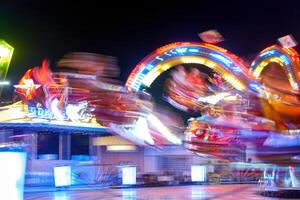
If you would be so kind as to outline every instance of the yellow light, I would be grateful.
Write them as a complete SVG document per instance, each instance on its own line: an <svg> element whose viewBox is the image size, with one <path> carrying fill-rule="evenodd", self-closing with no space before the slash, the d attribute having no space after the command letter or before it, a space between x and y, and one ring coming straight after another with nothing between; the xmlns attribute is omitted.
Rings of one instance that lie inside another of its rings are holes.
<svg viewBox="0 0 300 200"><path fill-rule="evenodd" d="M255 78L259 78L260 75L262 71L266 66L272 62L276 63L280 65L282 67L284 66L282 60L280 58L276 57L274 58L269 58L264 60L253 69L252 73Z"/></svg>
<svg viewBox="0 0 300 200"><path fill-rule="evenodd" d="M166 64L162 65L161 69L162 69L163 72L167 70L172 67L170 64Z"/></svg>
<svg viewBox="0 0 300 200"><path fill-rule="evenodd" d="M133 143L119 136L106 136L102 137L101 136L97 137L94 137L93 140L93 145L96 146L122 146L127 145L125 146L130 146L134 145Z"/></svg>
<svg viewBox="0 0 300 200"><path fill-rule="evenodd" d="M232 84L232 86L239 90L243 91L244 89L245 91L245 87L244 84L234 77L231 75L227 74L222 77L231 84Z"/></svg>
<svg viewBox="0 0 300 200"><path fill-rule="evenodd" d="M150 87L152 83L162 72L154 71L158 69L154 69L148 73L144 78L143 80L143 84L148 87Z"/></svg>
<svg viewBox="0 0 300 200"><path fill-rule="evenodd" d="M2 46L0 46L0 58L3 58L8 56L10 52L10 50L9 49Z"/></svg>
<svg viewBox="0 0 300 200"><path fill-rule="evenodd" d="M7 43L3 40L0 39L0 75L1 73L0 79L4 80L8 71L11 59L13 54L14 48Z"/></svg>
<svg viewBox="0 0 300 200"><path fill-rule="evenodd" d="M258 65L256 66L252 72L252 73L255 78L259 78L263 69L269 64L273 62L276 63L282 67L284 71L287 71L285 66L284 63L281 58L277 57L272 57L274 58L269 58L264 60ZM286 75L287 75L289 82L291 86L294 90L298 90L299 89L298 85L293 78L291 74L287 73Z"/></svg>
<svg viewBox="0 0 300 200"><path fill-rule="evenodd" d="M205 65L212 69L214 69L214 68L216 65L216 63L209 60L206 60Z"/></svg>
<svg viewBox="0 0 300 200"><path fill-rule="evenodd" d="M136 151L137 149L137 147L132 145L110 145L112 146L108 146L106 147L107 151Z"/></svg>
<svg viewBox="0 0 300 200"><path fill-rule="evenodd" d="M143 81L143 85L147 86L145 87L150 87L152 83L160 74L174 66L181 64L199 64L204 65L214 70L218 73L224 78L226 75L225 81L226 80L234 87L239 90L245 90L246 87L245 87L243 83L236 78L230 75L229 74L229 73L216 63L215 62L203 57L191 56L185 56L176 58L167 61L156 66L144 77Z"/></svg>
<svg viewBox="0 0 300 200"><path fill-rule="evenodd" d="M187 64L193 63L198 64L204 64L207 60L206 58L198 57L190 56L186 56L181 58L182 63Z"/></svg>

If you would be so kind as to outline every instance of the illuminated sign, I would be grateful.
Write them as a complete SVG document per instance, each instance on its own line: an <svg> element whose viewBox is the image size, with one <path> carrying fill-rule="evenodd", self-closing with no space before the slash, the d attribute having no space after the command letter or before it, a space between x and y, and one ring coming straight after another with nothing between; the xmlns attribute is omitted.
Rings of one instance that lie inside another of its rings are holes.
<svg viewBox="0 0 300 200"><path fill-rule="evenodd" d="M129 184L131 185L136 184L136 167L134 166L122 166L122 182L123 186L125 184Z"/></svg>
<svg viewBox="0 0 300 200"><path fill-rule="evenodd" d="M71 184L71 167L69 166L62 166L58 167L54 167L54 171L55 185L57 187L66 186L70 186Z"/></svg>
<svg viewBox="0 0 300 200"><path fill-rule="evenodd" d="M0 170L0 189L1 199L14 200L23 200L24 184L25 171L26 161L26 153L24 152L0 152L0 163L1 161Z"/></svg>
<svg viewBox="0 0 300 200"><path fill-rule="evenodd" d="M50 119L55 119L54 115L50 110L41 108L42 107L37 108L37 107L30 106L29 108L28 106L28 110L31 117L39 118L43 119L47 119L52 120Z"/></svg>
<svg viewBox="0 0 300 200"><path fill-rule="evenodd" d="M191 176L192 182L204 182L206 178L206 170L205 166L201 165L192 165L191 168Z"/></svg>
<svg viewBox="0 0 300 200"><path fill-rule="evenodd" d="M14 48L7 43L3 40L0 39L0 79L4 80L6 77L8 70L9 66L13 53Z"/></svg>
<svg viewBox="0 0 300 200"><path fill-rule="evenodd" d="M82 122L89 123L93 117L94 116L90 113L92 109L88 108L88 106L87 102L82 101L84 102L79 102L79 104L68 104L65 109L61 110L63 111L58 110L56 105L52 107L51 106L52 111L48 109L40 107L30 106L29 105L28 110L30 117L42 119L55 120L69 121L76 122ZM55 115L54 111L59 112L59 115Z"/></svg>

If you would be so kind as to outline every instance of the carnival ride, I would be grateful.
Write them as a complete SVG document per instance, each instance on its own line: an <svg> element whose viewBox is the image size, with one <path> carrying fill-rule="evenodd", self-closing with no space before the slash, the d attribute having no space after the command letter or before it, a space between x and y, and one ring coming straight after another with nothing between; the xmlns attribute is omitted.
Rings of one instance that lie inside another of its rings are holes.
<svg viewBox="0 0 300 200"><path fill-rule="evenodd" d="M234 159L244 153L246 146L251 146L255 149L259 148L264 150L255 153L260 157L265 159L275 152L290 158L300 153L295 147L300 146L299 133L300 111L299 86L300 82L299 55L294 49L273 45L261 51L253 62L249 64L227 50L218 46L206 43L186 42L178 42L161 47L147 56L133 69L124 86L115 79L119 72L116 59L112 57L88 53L69 53L58 62L58 72L52 72L47 61L43 62L41 67L35 67L27 71L16 87L15 91L21 101L10 106L2 107L3 123L29 122L31 120L44 120L43 123L89 127L106 129L140 145L162 145L167 143L180 144L184 141L184 146L197 154L208 154L221 158ZM171 74L165 82L164 91L164 99L171 105L184 112L198 111L199 117L189 119L187 128L183 130L181 120L174 120L175 113L168 111L162 115L163 108L157 109L147 90L161 74L171 70ZM204 73L199 68L209 68L211 74ZM199 66L197 68L186 69L186 64Z"/></svg>
<svg viewBox="0 0 300 200"><path fill-rule="evenodd" d="M300 73L299 64L299 55L293 48L285 48L275 45L267 48L260 52L257 57L251 64L251 66L227 50L211 44L182 42L164 46L156 50L140 62L131 73L126 83L127 90L136 91L142 91L148 88L160 74L174 67L178 71L173 71L170 78L166 81L165 99L172 105L181 110L188 112L195 110L200 110L199 117L191 119L185 133L185 146L196 153L213 155L217 157L233 159L244 152L244 147L250 144L254 150L260 149L263 151L256 151L257 155L265 160L272 155L282 154L289 162L292 155L299 154L300 152L292 148L300 145L298 142L299 122L300 113L299 108L299 77ZM212 76L193 70L188 71L184 68L183 64L197 64L209 68L214 72ZM271 162L277 161L272 157Z"/></svg>
<svg viewBox="0 0 300 200"><path fill-rule="evenodd" d="M11 125L18 119L23 128L30 120L33 126L38 125L39 127L45 123L56 125L63 125L67 126L72 130L76 130L75 127L82 127L81 131L94 133L113 132L139 145L160 145L167 141L177 144L181 144L181 139L171 132L158 118L159 113L155 112L151 98L148 94L139 92L129 92L114 78L118 73L117 60L112 57L102 55L87 53L72 53L65 55L58 63L58 72L51 72L48 61L44 60L41 66L32 68L27 71L15 87L15 93L21 101L9 106L3 107L3 118L5 122ZM16 118L11 115L14 111ZM4 116L11 116L11 118Z"/></svg>

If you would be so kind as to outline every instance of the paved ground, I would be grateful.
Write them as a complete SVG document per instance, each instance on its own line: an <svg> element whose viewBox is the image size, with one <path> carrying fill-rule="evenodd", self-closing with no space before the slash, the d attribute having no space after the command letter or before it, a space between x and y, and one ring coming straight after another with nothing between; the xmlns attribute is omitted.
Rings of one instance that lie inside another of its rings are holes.
<svg viewBox="0 0 300 200"><path fill-rule="evenodd" d="M202 186L185 186L163 187L142 188L126 189L110 189L75 191L59 191L55 192L33 193L29 193L25 194L25 200L98 200L102 199L115 200L173 200L187 200L191 199L210 200L218 199L225 200L266 200L277 199L275 198L269 198L261 196L256 194L257 188L255 185L218 185Z"/></svg>

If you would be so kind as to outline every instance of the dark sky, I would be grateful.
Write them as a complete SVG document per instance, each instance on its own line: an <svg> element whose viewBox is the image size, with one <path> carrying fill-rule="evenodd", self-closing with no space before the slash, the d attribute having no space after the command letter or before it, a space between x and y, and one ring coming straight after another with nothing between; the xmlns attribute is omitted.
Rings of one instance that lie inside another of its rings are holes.
<svg viewBox="0 0 300 200"><path fill-rule="evenodd" d="M138 1L138 3L131 1L99 1L93 3L89 1L68 2L56 1L12 1L0 1L0 37L15 47L15 51L7 79L15 83L30 66L38 65L44 57L50 59L52 66L67 52L74 51L82 51L106 54L118 57L121 70L121 80L125 81L131 69L144 57L149 53L159 47L172 42L181 41L200 41L197 34L210 29L217 29L225 37L226 41L219 44L240 56L252 57L263 48L276 42L277 38L287 34L293 34L296 39L300 41L300 3L296 0L274 1L206 1L202 0L194 1Z"/></svg>

